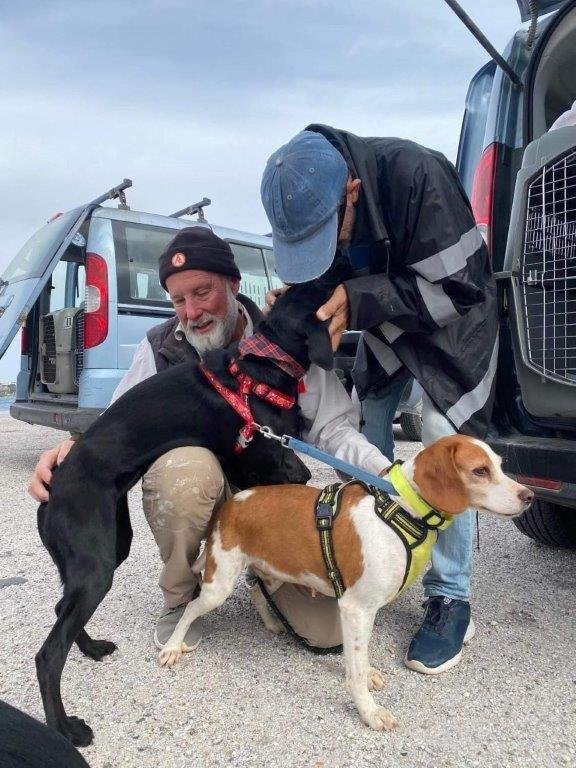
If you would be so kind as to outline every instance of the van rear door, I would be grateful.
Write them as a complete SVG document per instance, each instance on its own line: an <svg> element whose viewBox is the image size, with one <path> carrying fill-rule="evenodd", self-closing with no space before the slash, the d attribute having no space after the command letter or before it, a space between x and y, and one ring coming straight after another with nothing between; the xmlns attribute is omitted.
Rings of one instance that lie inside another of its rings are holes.
<svg viewBox="0 0 576 768"><path fill-rule="evenodd" d="M10 263L0 278L0 358L3 356L19 329L24 325L29 312L51 275L60 258L92 210L92 206L85 206L66 213L50 221L30 238Z"/></svg>

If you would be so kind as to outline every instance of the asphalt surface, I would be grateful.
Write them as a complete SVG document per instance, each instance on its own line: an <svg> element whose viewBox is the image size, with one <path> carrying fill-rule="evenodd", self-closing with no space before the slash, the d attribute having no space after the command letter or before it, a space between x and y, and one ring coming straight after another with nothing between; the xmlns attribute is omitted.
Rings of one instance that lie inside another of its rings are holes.
<svg viewBox="0 0 576 768"><path fill-rule="evenodd" d="M341 657L310 655L287 636L271 636L261 625L242 582L228 603L205 619L205 637L197 652L188 655L173 671L159 668L151 638L155 619L162 606L158 584L159 561L154 542L143 517L138 492L133 491L130 504L135 535L130 558L118 571L114 586L88 626L92 636L114 640L120 649L98 665L72 649L64 672L63 695L68 712L85 718L95 730L95 743L82 752L93 768L194 768L198 766L258 766L290 768L330 768L367 765L439 768L576 766L576 641L575 610L576 553L545 548L524 537L510 522L484 518L480 521L481 550L475 554L473 610L477 631L458 668L434 678L405 670L402 660L409 638L420 623L422 594L419 586L379 613L371 645L372 663L388 676L388 689L374 696L398 717L401 726L393 733L373 733L361 723L344 687ZM60 439L63 433L23 424L0 413L0 697L42 719L41 703L35 676L34 657L54 622L53 607L61 593L56 571L36 532L36 504L26 495L26 482L40 452ZM332 472L314 465L314 484L332 480ZM419 446L398 441L398 455L411 455Z"/></svg>

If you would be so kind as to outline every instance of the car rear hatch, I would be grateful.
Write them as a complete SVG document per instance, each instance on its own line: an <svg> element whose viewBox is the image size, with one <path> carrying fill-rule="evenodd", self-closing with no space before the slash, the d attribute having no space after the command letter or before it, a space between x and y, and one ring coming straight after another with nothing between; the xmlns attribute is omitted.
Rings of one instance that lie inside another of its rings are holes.
<svg viewBox="0 0 576 768"><path fill-rule="evenodd" d="M89 213L89 207L81 207L73 210L50 221L30 238L10 263L0 278L0 356L1 358L17 333L24 325L29 312L49 279L56 264L76 234Z"/></svg>

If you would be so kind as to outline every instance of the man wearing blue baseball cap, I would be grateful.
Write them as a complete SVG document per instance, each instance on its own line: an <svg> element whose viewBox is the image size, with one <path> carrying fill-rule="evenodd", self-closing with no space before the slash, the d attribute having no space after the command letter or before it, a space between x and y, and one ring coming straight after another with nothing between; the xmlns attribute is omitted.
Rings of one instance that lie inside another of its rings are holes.
<svg viewBox="0 0 576 768"><path fill-rule="evenodd" d="M362 331L353 372L354 383L363 408L366 437L391 459L393 454L392 422L404 387L412 375L423 387L423 442L427 444L455 431L483 438L487 432L494 396L494 379L498 350L496 289L487 250L454 167L442 154L398 138L363 138L328 126L311 125L274 153L268 161L261 185L262 202L272 226L277 273L286 284L310 281L327 271L336 259L344 268L343 281L317 315L327 321L335 349L345 328ZM409 668L428 674L439 674L460 662L463 644L475 634L469 602L472 564L473 513L470 509L440 535L423 582L427 599L424 621L411 642L404 662Z"/></svg>

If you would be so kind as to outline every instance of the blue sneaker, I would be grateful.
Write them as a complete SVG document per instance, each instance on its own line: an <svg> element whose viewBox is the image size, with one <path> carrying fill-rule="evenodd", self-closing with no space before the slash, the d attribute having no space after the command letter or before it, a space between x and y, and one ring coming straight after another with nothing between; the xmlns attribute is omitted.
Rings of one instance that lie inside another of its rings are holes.
<svg viewBox="0 0 576 768"><path fill-rule="evenodd" d="M466 601L440 596L434 596L425 601L426 612L423 623L413 638L404 660L405 665L410 669L426 674L439 674L457 665L461 658L463 645L474 637L475 629L471 616L470 604Z"/></svg>

